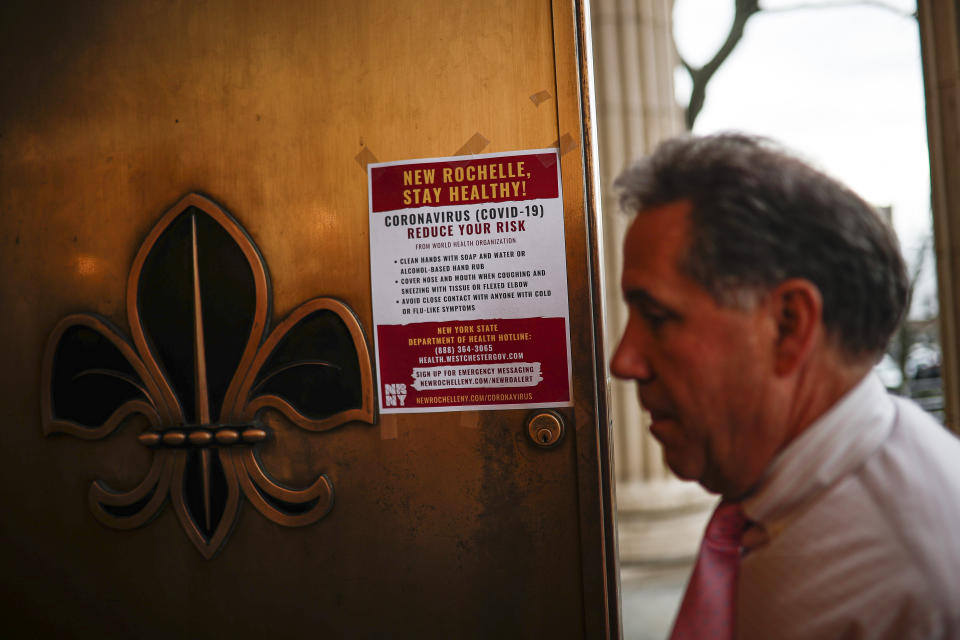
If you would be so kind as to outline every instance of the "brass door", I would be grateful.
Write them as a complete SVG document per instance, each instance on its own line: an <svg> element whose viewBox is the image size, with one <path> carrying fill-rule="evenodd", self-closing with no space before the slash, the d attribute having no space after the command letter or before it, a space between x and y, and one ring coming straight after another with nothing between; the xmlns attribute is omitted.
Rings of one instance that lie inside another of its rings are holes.
<svg viewBox="0 0 960 640"><path fill-rule="evenodd" d="M5 2L0 19L4 95L0 110L0 301L3 350L0 548L2 629L42 635L140 637L616 637L619 624L598 313L594 221L584 9L575 0L503 1L399 0L243 2L41 2ZM560 409L567 433L555 449L537 447L526 432L527 409L379 415L374 411L366 165L371 162L546 148L560 148L570 311L574 407ZM259 371L299 366L317 354L298 352L294 336L310 319L337 335L353 368L345 386L306 389L304 401L340 402L333 417L297 416L271 400L244 405L240 390L272 384ZM151 386L150 350L180 362L183 386L207 389L233 411L210 416L207 396L180 400L188 416L166 415L141 398L171 398L176 390ZM110 406L77 381L92 372L120 389ZM94 355L88 370L61 371L58 348ZM168 331L199 340L205 326L207 347L185 351L156 337ZM240 315L256 325L254 341L231 344L231 323ZM203 314L181 318L170 310L189 297L203 298ZM75 429L59 417L87 411L103 428ZM174 275L192 259L194 273L214 274L203 284ZM179 422L206 425L204 433L160 429ZM215 274L240 271L247 279L237 286ZM69 403L53 397L65 387L77 392ZM196 246L222 248L211 262Z"/></svg>

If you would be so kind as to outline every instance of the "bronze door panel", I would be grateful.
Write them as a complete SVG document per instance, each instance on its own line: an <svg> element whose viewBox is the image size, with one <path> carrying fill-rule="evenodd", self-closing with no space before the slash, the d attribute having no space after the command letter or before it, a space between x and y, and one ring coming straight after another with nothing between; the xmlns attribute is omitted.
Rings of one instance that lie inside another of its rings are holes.
<svg viewBox="0 0 960 640"><path fill-rule="evenodd" d="M602 379L596 375L601 344L595 328L592 222L587 83L583 78L582 9L572 1L452 2L446 0L246 3L215 0L202 3L7 3L0 12L1 62L8 89L0 106L0 248L3 363L0 551L2 618L10 631L85 637L233 637L323 635L338 637L597 637L618 634ZM528 428L531 411L517 409L376 416L372 347L366 163L548 147L560 148L570 309L574 404ZM533 438L557 424L564 430L555 444Z"/></svg>

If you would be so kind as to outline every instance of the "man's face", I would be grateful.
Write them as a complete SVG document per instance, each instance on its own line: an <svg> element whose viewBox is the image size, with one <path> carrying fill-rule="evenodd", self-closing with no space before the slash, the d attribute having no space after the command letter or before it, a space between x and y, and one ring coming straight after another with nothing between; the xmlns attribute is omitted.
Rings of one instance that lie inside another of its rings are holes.
<svg viewBox="0 0 960 640"><path fill-rule="evenodd" d="M706 488L735 499L757 482L784 439L776 419L781 403L776 401L773 373L777 326L762 297L747 311L720 307L705 289L677 269L689 243L689 202L679 201L638 213L625 239L622 291L629 308L628 323L610 366L616 377L636 380L641 403L652 415L651 433L663 445L666 462L680 478L696 480Z"/></svg>

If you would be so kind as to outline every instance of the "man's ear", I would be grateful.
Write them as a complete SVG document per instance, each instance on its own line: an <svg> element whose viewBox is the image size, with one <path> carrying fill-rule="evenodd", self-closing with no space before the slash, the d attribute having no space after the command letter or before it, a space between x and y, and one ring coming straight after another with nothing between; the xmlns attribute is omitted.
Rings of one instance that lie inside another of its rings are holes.
<svg viewBox="0 0 960 640"><path fill-rule="evenodd" d="M801 278L792 278L781 283L775 287L768 298L777 328L777 341L775 349L775 371L779 376L793 373L809 356L818 336L822 336L822 297L818 287L808 280Z"/></svg>

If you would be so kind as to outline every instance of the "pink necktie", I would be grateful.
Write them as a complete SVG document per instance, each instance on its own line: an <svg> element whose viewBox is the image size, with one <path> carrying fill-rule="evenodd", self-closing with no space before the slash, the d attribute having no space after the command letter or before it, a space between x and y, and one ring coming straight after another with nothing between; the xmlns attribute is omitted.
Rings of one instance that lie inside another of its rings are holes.
<svg viewBox="0 0 960 640"><path fill-rule="evenodd" d="M736 586L740 557L740 539L747 522L738 503L720 502L707 526L695 565L669 640L732 639L734 634Z"/></svg>

